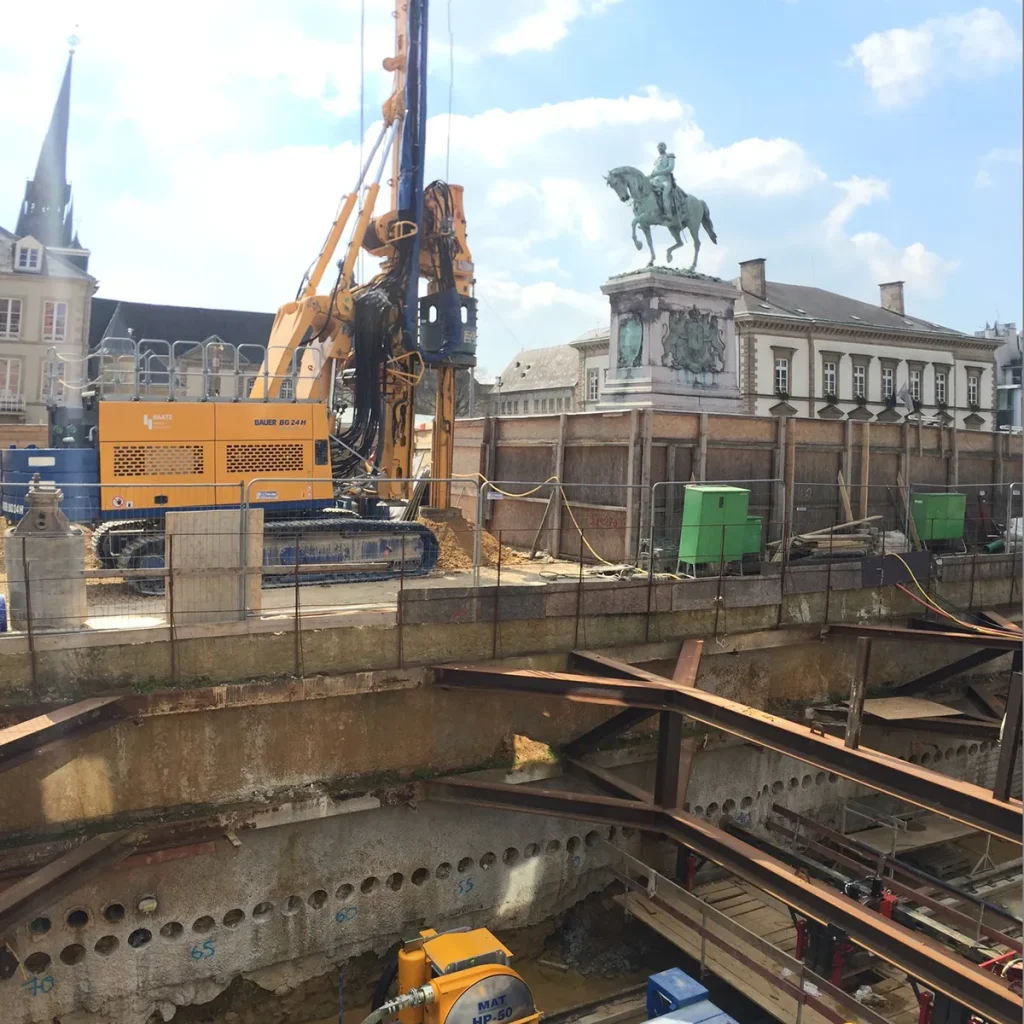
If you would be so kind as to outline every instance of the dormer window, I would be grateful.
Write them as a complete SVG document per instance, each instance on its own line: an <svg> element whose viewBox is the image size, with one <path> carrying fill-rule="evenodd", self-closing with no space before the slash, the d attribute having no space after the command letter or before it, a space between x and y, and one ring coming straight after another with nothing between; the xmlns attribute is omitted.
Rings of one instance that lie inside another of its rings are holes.
<svg viewBox="0 0 1024 1024"><path fill-rule="evenodd" d="M17 242L15 266L18 271L29 272L41 272L43 247L32 238L26 238Z"/></svg>

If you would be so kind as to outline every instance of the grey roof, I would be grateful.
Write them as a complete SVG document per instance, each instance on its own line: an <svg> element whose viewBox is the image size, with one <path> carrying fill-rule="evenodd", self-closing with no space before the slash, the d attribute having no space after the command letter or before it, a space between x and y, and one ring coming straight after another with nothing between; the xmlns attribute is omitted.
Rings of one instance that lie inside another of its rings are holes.
<svg viewBox="0 0 1024 1024"><path fill-rule="evenodd" d="M608 343L610 340L610 327L602 327L587 331L568 344L578 347L599 343Z"/></svg>
<svg viewBox="0 0 1024 1024"><path fill-rule="evenodd" d="M911 316L894 313L882 307L818 288L767 281L766 288L767 296L764 301L754 294L743 292L736 304L736 314L758 315L788 318L797 321L825 321L853 328L876 328L904 333L920 333L947 335L953 337L971 337L958 331ZM736 278L732 283L739 288L741 282Z"/></svg>
<svg viewBox="0 0 1024 1024"><path fill-rule="evenodd" d="M44 258L42 272L43 276L72 278L95 281L93 277L70 261L66 257L55 252L49 247L43 246ZM6 259L0 254L0 270L13 271L12 249L7 248L12 246L22 237L0 226L0 246L5 247Z"/></svg>
<svg viewBox="0 0 1024 1024"><path fill-rule="evenodd" d="M501 394L546 389L574 387L578 383L579 373L579 356L576 350L569 345L560 345L545 348L521 350L501 373Z"/></svg>

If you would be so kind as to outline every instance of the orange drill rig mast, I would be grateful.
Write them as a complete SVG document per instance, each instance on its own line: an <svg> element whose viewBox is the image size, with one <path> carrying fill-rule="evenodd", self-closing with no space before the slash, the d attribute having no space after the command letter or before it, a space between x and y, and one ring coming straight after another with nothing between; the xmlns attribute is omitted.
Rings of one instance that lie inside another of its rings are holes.
<svg viewBox="0 0 1024 1024"><path fill-rule="evenodd" d="M467 243L462 188L437 181L423 188L426 115L426 65L428 0L396 0L395 55L382 62L394 75L394 89L382 109L383 123L353 191L344 198L322 248L295 300L280 307L271 332L265 361L249 395L256 400L278 399L284 379L295 378L295 400L329 402L338 371L352 380L355 396L352 428L335 438L336 478L372 469L379 471L378 497L395 499L409 496L412 470L415 386L425 370L438 373L433 439L431 505L449 506L454 440L456 367L475 365L476 318L472 260ZM365 185L363 204L333 287L325 295L319 288ZM384 261L380 273L364 285L354 284L355 261L361 248ZM373 217L383 171L391 157L390 211ZM427 296L418 297L418 279L427 278Z"/></svg>

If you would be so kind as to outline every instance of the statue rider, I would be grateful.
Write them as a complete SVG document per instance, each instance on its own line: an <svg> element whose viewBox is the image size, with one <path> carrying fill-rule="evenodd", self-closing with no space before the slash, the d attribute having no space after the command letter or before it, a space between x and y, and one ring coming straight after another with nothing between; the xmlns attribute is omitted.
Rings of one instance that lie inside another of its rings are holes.
<svg viewBox="0 0 1024 1024"><path fill-rule="evenodd" d="M675 183L673 174L675 162L675 155L667 152L667 145L661 141L657 146L659 155L649 179L661 204L663 214L669 218L672 214L671 197Z"/></svg>

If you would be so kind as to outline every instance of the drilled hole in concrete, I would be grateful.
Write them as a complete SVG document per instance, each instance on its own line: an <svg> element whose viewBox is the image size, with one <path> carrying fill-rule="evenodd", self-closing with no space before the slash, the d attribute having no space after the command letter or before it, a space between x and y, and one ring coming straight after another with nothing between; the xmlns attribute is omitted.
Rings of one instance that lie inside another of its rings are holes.
<svg viewBox="0 0 1024 1024"><path fill-rule="evenodd" d="M452 869L452 865L447 862L442 862L437 868L435 872L435 877L441 880L446 879L450 876Z"/></svg>
<svg viewBox="0 0 1024 1024"><path fill-rule="evenodd" d="M801 781L801 785L803 789L809 788L812 782L812 778L810 774L805 774Z"/></svg>
<svg viewBox="0 0 1024 1024"><path fill-rule="evenodd" d="M0 950L0 981L5 981L11 978L18 970L18 961L5 945Z"/></svg>
<svg viewBox="0 0 1024 1024"><path fill-rule="evenodd" d="M293 916L298 913L302 906L303 900L297 895L291 895L283 900L280 907L281 913L285 916Z"/></svg>
<svg viewBox="0 0 1024 1024"><path fill-rule="evenodd" d="M313 909L317 910L322 908L326 903L328 899L328 893L324 889L319 889L311 893L307 901L308 905Z"/></svg>
<svg viewBox="0 0 1024 1024"><path fill-rule="evenodd" d="M272 918L274 910L273 905L269 902L264 901L257 904L254 908L252 914L252 919L258 923L264 922Z"/></svg>
<svg viewBox="0 0 1024 1024"><path fill-rule="evenodd" d="M937 763L943 760L943 752L940 750L936 750L933 756L933 762Z"/></svg>
<svg viewBox="0 0 1024 1024"><path fill-rule="evenodd" d="M179 937L183 934L184 928L182 924L176 921L172 921L165 924L160 930L161 936L168 939L175 939Z"/></svg>
<svg viewBox="0 0 1024 1024"><path fill-rule="evenodd" d="M107 922L112 923L118 923L123 920L125 913L125 907L120 902L112 902L102 909L102 915Z"/></svg>
<svg viewBox="0 0 1024 1024"><path fill-rule="evenodd" d="M492 852L487 852L480 858L479 865L483 870L488 870L496 863L497 859L496 855Z"/></svg>
<svg viewBox="0 0 1024 1024"><path fill-rule="evenodd" d="M412 883L416 886L421 886L427 882L430 877L430 871L425 868L419 868L414 871L411 877Z"/></svg>
<svg viewBox="0 0 1024 1024"><path fill-rule="evenodd" d="M717 814L719 810L719 806L717 802L711 802L707 807L707 816L711 816Z"/></svg>
<svg viewBox="0 0 1024 1024"><path fill-rule="evenodd" d="M953 746L946 748L945 752L945 756L947 759L953 757L955 753Z"/></svg>
<svg viewBox="0 0 1024 1024"><path fill-rule="evenodd" d="M930 753L926 752L921 755L921 764L924 765L931 763L932 757Z"/></svg>
<svg viewBox="0 0 1024 1024"><path fill-rule="evenodd" d="M829 783L834 783L838 782L838 775L834 773L829 773L828 778Z"/></svg>
<svg viewBox="0 0 1024 1024"><path fill-rule="evenodd" d="M86 957L86 950L84 946L78 943L74 943L62 948L59 959L66 965L73 966L81 962Z"/></svg>
<svg viewBox="0 0 1024 1024"><path fill-rule="evenodd" d="M770 792L769 786L766 783L762 788L761 793L761 797L764 798L768 796Z"/></svg>
<svg viewBox="0 0 1024 1024"><path fill-rule="evenodd" d="M192 925L193 932L202 934L211 932L216 924L213 917L208 915L204 915L197 918Z"/></svg>
<svg viewBox="0 0 1024 1024"><path fill-rule="evenodd" d="M23 965L28 971L34 974L42 974L51 964L51 958L48 954L38 951L25 958Z"/></svg>
<svg viewBox="0 0 1024 1024"><path fill-rule="evenodd" d="M815 776L815 784L819 786L823 785L825 781L826 777L825 773L819 771Z"/></svg>
<svg viewBox="0 0 1024 1024"><path fill-rule="evenodd" d="M471 869L474 865L474 859L469 857L464 857L458 861L457 869L459 873L464 873Z"/></svg>
<svg viewBox="0 0 1024 1024"><path fill-rule="evenodd" d="M911 754L908 759L910 764L917 764L917 757L915 754Z"/></svg>
<svg viewBox="0 0 1024 1024"><path fill-rule="evenodd" d="M550 839L546 845L546 852L550 854L559 851L561 847L560 841L556 839Z"/></svg>
<svg viewBox="0 0 1024 1024"><path fill-rule="evenodd" d="M127 941L129 946L133 948L140 948L148 944L152 938L152 934L147 928L139 928L130 933Z"/></svg>
<svg viewBox="0 0 1024 1024"><path fill-rule="evenodd" d="M730 813L734 810L736 805L734 799L728 799L724 801L722 809L724 813Z"/></svg>
<svg viewBox="0 0 1024 1024"><path fill-rule="evenodd" d="M88 911L80 908L70 911L66 916L65 921L68 927L74 929L79 929L88 925L90 918Z"/></svg>
<svg viewBox="0 0 1024 1024"><path fill-rule="evenodd" d="M635 834L635 829L628 827L622 827L622 835L624 839L631 839Z"/></svg>
<svg viewBox="0 0 1024 1024"><path fill-rule="evenodd" d="M597 830L593 830L588 832L584 840L587 847L592 847L597 843L600 838L600 834Z"/></svg>
<svg viewBox="0 0 1024 1024"><path fill-rule="evenodd" d="M47 933L51 928L51 920L45 916L40 916L35 918L30 922L29 929L30 933L34 935L41 935Z"/></svg>
<svg viewBox="0 0 1024 1024"><path fill-rule="evenodd" d="M795 789L799 787L799 777L791 777L789 780L789 789Z"/></svg>
<svg viewBox="0 0 1024 1024"><path fill-rule="evenodd" d="M571 854L575 854L578 850L581 842L580 838L576 836L571 836L567 842L566 847L567 851Z"/></svg>
<svg viewBox="0 0 1024 1024"><path fill-rule="evenodd" d="M704 806L698 804L694 807L693 812L697 817L703 817L705 812Z"/></svg>
<svg viewBox="0 0 1024 1024"><path fill-rule="evenodd" d="M744 796L741 801L741 809L747 809L752 806L753 798L749 796Z"/></svg>
<svg viewBox="0 0 1024 1024"><path fill-rule="evenodd" d="M967 753L967 749L966 745L962 744L957 747L956 752L957 756L963 756Z"/></svg>
<svg viewBox="0 0 1024 1024"><path fill-rule="evenodd" d="M117 937L112 935L107 935L102 937L95 943L94 948L95 952L102 956L109 956L119 947L119 941ZM163 928L160 932L163 933Z"/></svg>
<svg viewBox="0 0 1024 1024"><path fill-rule="evenodd" d="M245 919L245 913L239 908L235 908L225 913L222 919L222 923L225 927L233 929L238 927Z"/></svg>
<svg viewBox="0 0 1024 1024"><path fill-rule="evenodd" d="M376 890L379 886L379 880L373 876L369 876L360 884L360 891L364 894L369 894Z"/></svg>
<svg viewBox="0 0 1024 1024"><path fill-rule="evenodd" d="M519 860L520 856L519 850L514 847L509 847L504 852L502 858L504 864L508 866L512 866Z"/></svg>
<svg viewBox="0 0 1024 1024"><path fill-rule="evenodd" d="M404 881L404 877L400 872L395 872L388 876L386 880L386 884L389 889L396 892L402 889Z"/></svg>
<svg viewBox="0 0 1024 1024"><path fill-rule="evenodd" d="M971 755L977 754L979 750L979 745L976 743L971 743L968 749L968 753Z"/></svg>
<svg viewBox="0 0 1024 1024"><path fill-rule="evenodd" d="M536 843L529 843L524 850L524 857L528 859L535 857L540 853L540 846Z"/></svg>
<svg viewBox="0 0 1024 1024"><path fill-rule="evenodd" d="M777 780L777 781L773 783L772 788L773 793L778 794L782 793L785 788L785 784L781 780Z"/></svg>

